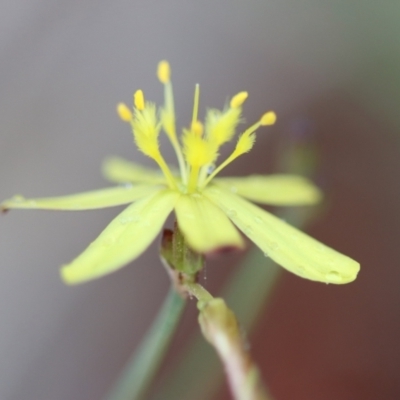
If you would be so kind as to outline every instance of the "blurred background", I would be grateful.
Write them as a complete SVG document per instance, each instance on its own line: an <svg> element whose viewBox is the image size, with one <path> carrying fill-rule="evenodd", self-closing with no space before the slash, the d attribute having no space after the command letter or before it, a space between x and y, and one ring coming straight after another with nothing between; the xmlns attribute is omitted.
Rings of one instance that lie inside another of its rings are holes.
<svg viewBox="0 0 400 400"><path fill-rule="evenodd" d="M319 161L317 177L327 194L327 208L308 230L313 236L361 262L362 269L356 282L341 287L310 282L284 272L272 298L250 338L254 354L275 399L400 399L400 278L398 239L400 235L399 188L400 140L400 3L392 0L375 1L313 0L258 0L150 1L3 0L0 6L0 199L17 194L32 197L68 194L107 186L100 173L100 164L107 155L114 154L151 165L133 146L131 133L115 114L116 102L130 102L133 91L141 87L149 99L162 102L162 88L154 75L158 61L165 58L171 62L179 126L189 123L194 83L201 83L201 116L206 106L221 108L228 97L244 89L251 93L243 111L248 122L255 121L265 110L274 109L279 116L278 123L268 131L259 132L256 150L227 169L228 174L265 173L272 171L280 155L273 151L291 140L306 140L317 149ZM71 260L91 242L120 209L74 213L14 211L0 217L0 398L6 400L70 400L101 399L142 337L168 290L169 281L157 257L157 243L139 259L113 275L76 287L65 287L59 279L59 266ZM233 268L234 258L209 262L205 284L214 294ZM184 342L185 332L196 330L194 302L188 308L179 336ZM167 158L172 159L172 153L166 145Z"/></svg>

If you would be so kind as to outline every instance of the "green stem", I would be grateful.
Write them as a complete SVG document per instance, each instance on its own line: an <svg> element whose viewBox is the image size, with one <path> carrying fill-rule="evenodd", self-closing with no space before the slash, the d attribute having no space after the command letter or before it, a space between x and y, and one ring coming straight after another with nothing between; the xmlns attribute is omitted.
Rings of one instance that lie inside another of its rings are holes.
<svg viewBox="0 0 400 400"><path fill-rule="evenodd" d="M185 283L184 286L192 296L196 297L199 301L205 302L209 301L213 299L213 297L205 288L200 285L196 283Z"/></svg>
<svg viewBox="0 0 400 400"><path fill-rule="evenodd" d="M128 362L123 372L107 397L108 400L136 400L141 398L146 392L159 367L178 324L181 315L185 305L185 301L171 288L159 312L140 346Z"/></svg>

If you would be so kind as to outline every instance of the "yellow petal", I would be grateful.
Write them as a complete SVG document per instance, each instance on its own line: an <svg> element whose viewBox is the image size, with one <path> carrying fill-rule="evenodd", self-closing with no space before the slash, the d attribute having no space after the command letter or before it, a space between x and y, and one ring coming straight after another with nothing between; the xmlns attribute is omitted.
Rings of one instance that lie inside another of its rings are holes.
<svg viewBox="0 0 400 400"><path fill-rule="evenodd" d="M166 180L165 177L160 170L150 169L118 157L109 157L103 162L102 171L105 178L113 182L120 183L124 183L128 182L137 183L166 184Z"/></svg>
<svg viewBox="0 0 400 400"><path fill-rule="evenodd" d="M204 195L209 198L223 210L229 217L263 252L277 263L295 274L308 279L328 283L343 284L353 281L356 277L360 267L358 262L328 247L269 213L226 190L215 187L205 188Z"/></svg>
<svg viewBox="0 0 400 400"><path fill-rule="evenodd" d="M264 204L288 206L299 205L306 205L318 203L322 197L321 191L309 180L301 176L280 174L276 174L267 176L253 175L247 177L217 178L212 182L250 200Z"/></svg>
<svg viewBox="0 0 400 400"><path fill-rule="evenodd" d="M137 186L116 187L81 193L58 197L40 198L26 199L21 196L17 196L5 201L1 205L1 209L6 210L14 208L57 210L85 210L102 208L116 206L126 204L154 193L160 190L160 187L152 185L135 185Z"/></svg>
<svg viewBox="0 0 400 400"><path fill-rule="evenodd" d="M196 193L189 195L181 195L176 205L175 211L177 216L179 226L189 245L196 251L202 253L206 253L229 247L235 247L242 248L244 245L243 239L237 230L222 211L201 194Z"/></svg>
<svg viewBox="0 0 400 400"><path fill-rule="evenodd" d="M97 278L115 271L136 258L151 244L161 229L166 219L175 205L179 193L168 190L164 190L138 201L127 208L113 220L99 236L85 251L69 264L61 268L61 275L64 281L69 284L76 284Z"/></svg>

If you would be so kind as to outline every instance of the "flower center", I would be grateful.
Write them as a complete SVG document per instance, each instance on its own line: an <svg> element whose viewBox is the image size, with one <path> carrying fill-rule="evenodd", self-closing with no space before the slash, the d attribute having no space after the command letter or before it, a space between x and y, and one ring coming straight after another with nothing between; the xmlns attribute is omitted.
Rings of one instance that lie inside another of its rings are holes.
<svg viewBox="0 0 400 400"><path fill-rule="evenodd" d="M145 100L142 90L135 91L133 112L123 103L118 104L117 111L123 121L130 123L135 142L140 151L154 160L159 166L163 172L170 188L179 190L185 193L192 193L203 190L219 172L239 156L251 150L255 141L255 132L260 126L273 125L277 119L274 112L270 111L264 114L259 121L254 124L240 135L234 150L228 158L215 168L215 164L219 155L218 151L221 146L233 138L237 126L241 121L242 106L248 96L247 92L240 92L233 97L228 105L222 110L211 109L207 111L204 126L198 119L200 93L199 84L195 86L193 111L190 127L182 129L181 143L178 139L176 131L174 105L170 68L168 62L162 60L158 66L157 74L160 81L164 86L164 104L157 114L156 106L152 103ZM160 152L158 138L161 127L168 137L173 147L177 157L181 176L181 184L178 183L177 179L172 173Z"/></svg>

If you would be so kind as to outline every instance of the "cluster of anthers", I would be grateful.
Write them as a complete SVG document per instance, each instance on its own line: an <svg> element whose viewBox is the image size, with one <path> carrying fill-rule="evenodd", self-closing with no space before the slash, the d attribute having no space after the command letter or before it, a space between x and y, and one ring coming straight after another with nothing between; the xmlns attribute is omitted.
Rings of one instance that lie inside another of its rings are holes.
<svg viewBox="0 0 400 400"><path fill-rule="evenodd" d="M168 61L161 61L158 66L157 76L164 85L165 97L165 103L158 116L155 104L145 101L143 90L137 90L134 95L134 105L133 113L125 103L118 104L117 109L120 118L131 125L135 141L140 151L155 161L159 166L164 174L170 188L178 190L185 194L203 190L219 172L239 156L250 151L254 145L255 137L254 132L261 126L274 125L277 116L271 111L265 113L260 120L247 129L239 138L232 154L215 169L215 165L220 147L233 138L237 126L241 120L242 106L248 96L247 92L241 91L230 100L229 106L222 111L214 109L208 110L204 126L198 118L199 98L199 85L195 85L193 113L190 127L183 130L181 147L176 131L174 106L172 86L170 79L170 67ZM179 163L180 175L180 180L172 173L160 152L158 138L161 128L165 131L175 151Z"/></svg>

